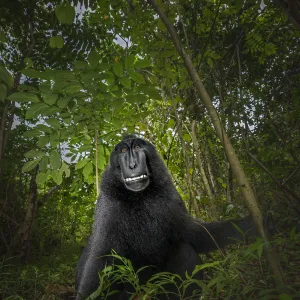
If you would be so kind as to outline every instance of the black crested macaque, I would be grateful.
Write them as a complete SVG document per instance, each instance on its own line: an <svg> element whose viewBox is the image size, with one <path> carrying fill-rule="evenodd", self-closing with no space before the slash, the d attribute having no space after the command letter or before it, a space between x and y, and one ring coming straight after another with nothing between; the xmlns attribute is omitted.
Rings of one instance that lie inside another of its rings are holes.
<svg viewBox="0 0 300 300"><path fill-rule="evenodd" d="M191 217L173 183L167 168L152 144L132 134L123 138L111 153L110 164L104 172L101 185L101 195L98 200L95 211L95 217L92 233L77 266L76 289L78 293L76 299L85 299L99 287L99 278L98 274L112 258L102 256L109 255L113 249L120 255L130 259L135 269L145 266L152 266L141 273L143 283L155 273L165 271L178 274L184 278L187 271L190 275L197 264L202 264L198 253L207 253L232 243L237 239L242 239L241 235L234 227L231 221L205 223ZM248 218L233 222L244 231L253 231L251 223ZM119 293L113 295L108 299L129 299L126 288L118 287ZM196 278L201 279L203 275L199 271ZM177 299L173 294L169 299ZM192 286L188 292L192 295Z"/></svg>

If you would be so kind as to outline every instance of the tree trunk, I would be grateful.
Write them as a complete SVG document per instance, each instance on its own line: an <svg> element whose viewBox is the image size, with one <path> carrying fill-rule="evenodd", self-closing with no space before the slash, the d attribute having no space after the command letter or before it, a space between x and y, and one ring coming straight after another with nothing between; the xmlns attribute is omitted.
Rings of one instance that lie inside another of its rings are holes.
<svg viewBox="0 0 300 300"><path fill-rule="evenodd" d="M190 198L190 202L193 203L194 208L196 217L199 218L200 218L200 212L197 201L196 200L196 195L193 189L192 178L190 172L191 167L187 151L186 147L185 142L182 137L181 127L180 124L178 128L178 132L182 145L183 153L185 161L186 171L187 183L189 191Z"/></svg>
<svg viewBox="0 0 300 300"><path fill-rule="evenodd" d="M36 217L38 204L37 201L37 182L36 184L37 167L32 175L30 183L29 194L27 208L25 218L14 239L10 247L10 253L17 254L21 256L22 260L27 261L30 254L30 238L34 222Z"/></svg>
<svg viewBox="0 0 300 300"><path fill-rule="evenodd" d="M285 15L286 15L290 22L293 24L300 30L300 5L299 1L295 0L277 0L277 2Z"/></svg>
<svg viewBox="0 0 300 300"><path fill-rule="evenodd" d="M241 190L244 199L258 231L265 243L265 253L276 279L280 285L284 283L282 272L278 259L270 244L268 236L263 224L263 217L257 200L238 158L230 141L220 120L217 112L206 89L195 68L191 59L183 48L175 29L161 8L156 2L155 0L148 0L162 20L166 27L180 56L182 57L186 68L195 86L202 101L208 112L218 137L222 143L229 162L232 168L233 173Z"/></svg>
<svg viewBox="0 0 300 300"><path fill-rule="evenodd" d="M211 215L213 220L217 220L218 218L217 208L215 202L215 198L210 187L205 171L203 166L201 154L198 143L196 133L196 123L194 119L192 122L192 137L194 148L194 150L196 154L196 158L197 164L199 168L202 179L206 193L209 199L210 205L210 209Z"/></svg>
<svg viewBox="0 0 300 300"><path fill-rule="evenodd" d="M218 188L216 184L216 182L213 171L212 170L211 161L210 163L211 158L211 154L208 148L208 146L206 142L205 144L205 148L204 153L205 159L205 163L207 170L207 171L209 175L210 183L212 191L215 197L218 193Z"/></svg>
<svg viewBox="0 0 300 300"><path fill-rule="evenodd" d="M228 169L227 167L228 172L227 189L227 203L233 203L234 201L234 192L233 181L232 170L229 162L228 165Z"/></svg>

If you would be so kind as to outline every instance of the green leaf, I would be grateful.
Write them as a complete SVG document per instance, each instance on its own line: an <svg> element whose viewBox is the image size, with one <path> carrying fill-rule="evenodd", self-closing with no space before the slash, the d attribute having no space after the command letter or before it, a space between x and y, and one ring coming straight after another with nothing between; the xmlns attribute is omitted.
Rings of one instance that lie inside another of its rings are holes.
<svg viewBox="0 0 300 300"><path fill-rule="evenodd" d="M144 84L145 83L145 79L144 79L143 75L137 72L131 71L128 72L131 79L136 82L140 84Z"/></svg>
<svg viewBox="0 0 300 300"><path fill-rule="evenodd" d="M242 7L245 1L246 0L235 0L235 5L238 10L240 10Z"/></svg>
<svg viewBox="0 0 300 300"><path fill-rule="evenodd" d="M6 99L7 93L7 86L5 84L1 83L0 84L0 101L4 101Z"/></svg>
<svg viewBox="0 0 300 300"><path fill-rule="evenodd" d="M59 98L57 101L57 103L58 107L63 108L65 108L69 102L70 100L70 98L68 97L62 97L64 98Z"/></svg>
<svg viewBox="0 0 300 300"><path fill-rule="evenodd" d="M84 168L82 172L83 172L84 178L87 180L89 176L92 172L93 171L93 167L92 162L89 162Z"/></svg>
<svg viewBox="0 0 300 300"><path fill-rule="evenodd" d="M38 130L47 133L45 132L49 133L52 133L52 131L50 127L43 124L39 124L34 127Z"/></svg>
<svg viewBox="0 0 300 300"><path fill-rule="evenodd" d="M23 137L27 137L30 138L40 136L40 132L36 129L34 129L24 132Z"/></svg>
<svg viewBox="0 0 300 300"><path fill-rule="evenodd" d="M10 73L8 71L5 67L0 65L0 81L2 81L7 85L8 89L12 88L14 84L14 80Z"/></svg>
<svg viewBox="0 0 300 300"><path fill-rule="evenodd" d="M31 68L33 66L33 62L31 58L28 57L24 59L24 63L26 67L27 68Z"/></svg>
<svg viewBox="0 0 300 300"><path fill-rule="evenodd" d="M6 42L6 36L4 32L2 31L0 31L0 42L4 42L2 43Z"/></svg>
<svg viewBox="0 0 300 300"><path fill-rule="evenodd" d="M41 172L37 174L36 179L37 184L44 184L46 182L47 178L48 177L46 173L42 172Z"/></svg>
<svg viewBox="0 0 300 300"><path fill-rule="evenodd" d="M48 107L50 108L42 114L45 116L50 116L54 115L59 112L60 112L61 109L59 107L55 106L50 106L52 107Z"/></svg>
<svg viewBox="0 0 300 300"><path fill-rule="evenodd" d="M46 81L45 81L39 85L39 89L41 92L42 93L47 93L51 92L52 86L52 85L50 81L50 80Z"/></svg>
<svg viewBox="0 0 300 300"><path fill-rule="evenodd" d="M101 58L101 57L99 53L95 51L91 51L89 55L88 56L88 61L91 66L94 67L98 64Z"/></svg>
<svg viewBox="0 0 300 300"><path fill-rule="evenodd" d="M70 80L68 81L76 80L75 74L72 71L68 70L55 70L55 74L54 75L55 81L61 81L63 79Z"/></svg>
<svg viewBox="0 0 300 300"><path fill-rule="evenodd" d="M76 69L80 70L84 70L86 68L87 64L85 61L77 60L73 62L73 64L75 68Z"/></svg>
<svg viewBox="0 0 300 300"><path fill-rule="evenodd" d="M54 130L50 136L50 144L52 148L56 148L59 143L59 137L60 131L55 130L55 132Z"/></svg>
<svg viewBox="0 0 300 300"><path fill-rule="evenodd" d="M151 65L151 61L147 59L139 59L134 63L134 67L137 68L143 68L150 67Z"/></svg>
<svg viewBox="0 0 300 300"><path fill-rule="evenodd" d="M211 58L209 56L207 59L207 62L211 69L212 67L213 69L214 64Z"/></svg>
<svg viewBox="0 0 300 300"><path fill-rule="evenodd" d="M42 95L44 102L51 106L51 105L55 104L56 100L58 96L57 94L47 93L46 93L42 94Z"/></svg>
<svg viewBox="0 0 300 300"><path fill-rule="evenodd" d="M220 265L221 262L219 261L213 261L215 262L207 263L199 265L196 266L194 271L192 272L192 276L193 275L200 271L201 270L208 268L214 267Z"/></svg>
<svg viewBox="0 0 300 300"><path fill-rule="evenodd" d="M135 59L135 56L134 55L130 55L126 57L125 58L125 63L124 61L125 65L125 69L128 70L133 67Z"/></svg>
<svg viewBox="0 0 300 300"><path fill-rule="evenodd" d="M49 43L51 48L56 48L60 49L63 48L64 44L64 40L63 40L62 36L55 36L50 38L50 42Z"/></svg>
<svg viewBox="0 0 300 300"><path fill-rule="evenodd" d="M54 118L50 118L45 121L54 129L60 129L61 127L59 120L58 120Z"/></svg>
<svg viewBox="0 0 300 300"><path fill-rule="evenodd" d="M88 152L92 151L93 146L91 144L87 144L82 146L77 150L80 152Z"/></svg>
<svg viewBox="0 0 300 300"><path fill-rule="evenodd" d="M59 185L62 183L62 172L61 174L60 170L54 170L56 171L52 171L51 174L52 177L55 183Z"/></svg>
<svg viewBox="0 0 300 300"><path fill-rule="evenodd" d="M38 103L33 104L27 109L25 117L27 119L32 119L45 112L49 109L49 106L47 104L40 102Z"/></svg>
<svg viewBox="0 0 300 300"><path fill-rule="evenodd" d="M65 87L64 91L68 94L80 94L82 89L82 86L78 83L72 83L74 84L70 84Z"/></svg>
<svg viewBox="0 0 300 300"><path fill-rule="evenodd" d="M81 169L82 168L87 165L87 164L90 160L89 158L85 158L77 162L76 167L75 165L75 170Z"/></svg>
<svg viewBox="0 0 300 300"><path fill-rule="evenodd" d="M23 102L31 102L35 103L39 102L39 100L36 94L23 92L17 92L12 94L8 97L6 98L10 100L10 101Z"/></svg>
<svg viewBox="0 0 300 300"><path fill-rule="evenodd" d="M39 164L39 170L42 171L46 171L48 168L49 158L46 156L44 156L41 160Z"/></svg>
<svg viewBox="0 0 300 300"><path fill-rule="evenodd" d="M121 77L124 71L124 67L122 63L120 62L116 62L113 66L113 72L114 72L116 76Z"/></svg>
<svg viewBox="0 0 300 300"><path fill-rule="evenodd" d="M106 71L110 69L111 69L111 64L107 63L101 63L97 66L97 70L102 71Z"/></svg>
<svg viewBox="0 0 300 300"><path fill-rule="evenodd" d="M60 168L61 166L61 160L60 153L54 150L50 154L50 164L54 170L56 170Z"/></svg>
<svg viewBox="0 0 300 300"><path fill-rule="evenodd" d="M147 94L150 98L160 100L162 99L161 93L159 89L158 89L154 86L143 86L142 91L143 89L143 93Z"/></svg>
<svg viewBox="0 0 300 300"><path fill-rule="evenodd" d="M66 3L62 3L62 4L57 5L55 11L57 18L61 23L70 25L73 23L75 16L75 8L72 6Z"/></svg>
<svg viewBox="0 0 300 300"><path fill-rule="evenodd" d="M40 136L37 143L40 148L44 147L44 146L50 142L50 137L48 136Z"/></svg>
<svg viewBox="0 0 300 300"><path fill-rule="evenodd" d="M162 51L160 55L162 56L160 57L170 57L174 55L175 54L174 50L165 50L163 51Z"/></svg>
<svg viewBox="0 0 300 300"><path fill-rule="evenodd" d="M23 155L27 158L36 158L34 157L42 158L44 156L44 152L36 150L31 150L27 152Z"/></svg>
<svg viewBox="0 0 300 300"><path fill-rule="evenodd" d="M107 84L109 84L109 85L114 83L115 82L115 78L114 73L113 73L109 71L105 72L103 75L103 79L106 80Z"/></svg>
<svg viewBox="0 0 300 300"><path fill-rule="evenodd" d="M91 13L90 16L89 20L93 25L93 23L97 23L101 22L103 18L102 14L96 13Z"/></svg>
<svg viewBox="0 0 300 300"><path fill-rule="evenodd" d="M269 55L276 54L276 46L272 43L266 43L265 46L265 51L266 55L271 56Z"/></svg>
<svg viewBox="0 0 300 300"><path fill-rule="evenodd" d="M49 72L41 72L37 70L30 68L26 69L21 70L22 74L23 74L28 77L33 78L39 78L44 79L46 80L51 78L50 70L47 71ZM40 85L40 90L42 90L43 85L48 83L46 82L45 82Z"/></svg>
<svg viewBox="0 0 300 300"><path fill-rule="evenodd" d="M65 173L65 176L68 177L70 176L70 169L68 165L64 162L63 161L60 171L62 174Z"/></svg>
<svg viewBox="0 0 300 300"><path fill-rule="evenodd" d="M131 80L128 78L122 77L124 78L120 78L119 80L121 84L125 87L129 89L131 89Z"/></svg>
<svg viewBox="0 0 300 300"><path fill-rule="evenodd" d="M98 168L103 171L104 170L106 165L105 152L106 152L103 145L99 145L99 149L97 150L99 150L98 161Z"/></svg>
<svg viewBox="0 0 300 300"><path fill-rule="evenodd" d="M286 294L280 294L278 298L278 300L292 300L294 299L290 296Z"/></svg>
<svg viewBox="0 0 300 300"><path fill-rule="evenodd" d="M191 140L191 138L189 134L184 134L183 136L183 140L187 142L190 142Z"/></svg>
<svg viewBox="0 0 300 300"><path fill-rule="evenodd" d="M35 168L39 162L40 160L40 158L37 158L37 159L29 161L24 164L22 168L22 172L29 172Z"/></svg>

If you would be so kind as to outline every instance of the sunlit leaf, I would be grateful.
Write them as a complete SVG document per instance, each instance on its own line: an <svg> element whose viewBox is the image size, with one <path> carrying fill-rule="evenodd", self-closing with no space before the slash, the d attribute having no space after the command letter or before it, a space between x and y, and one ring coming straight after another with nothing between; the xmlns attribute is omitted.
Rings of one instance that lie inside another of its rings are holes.
<svg viewBox="0 0 300 300"><path fill-rule="evenodd" d="M51 167L55 170L59 169L61 166L61 159L60 154L57 150L53 150L50 154L50 163Z"/></svg>
<svg viewBox="0 0 300 300"><path fill-rule="evenodd" d="M85 178L86 180L92 172L93 171L93 167L92 162L89 162L83 169L83 171L82 171Z"/></svg>
<svg viewBox="0 0 300 300"><path fill-rule="evenodd" d="M145 68L151 66L151 61L147 59L137 59L134 64L134 67L137 68Z"/></svg>
<svg viewBox="0 0 300 300"><path fill-rule="evenodd" d="M23 155L27 158L33 158L37 157L42 158L44 156L44 152L36 150L31 150L27 152Z"/></svg>
<svg viewBox="0 0 300 300"><path fill-rule="evenodd" d="M41 172L37 174L36 179L37 184L44 184L46 182L47 178L48 177L46 173L42 172Z"/></svg>
<svg viewBox="0 0 300 300"><path fill-rule="evenodd" d="M40 158L37 158L37 159L29 161L24 164L22 168L22 172L29 172L35 168L38 164L40 160Z"/></svg>
<svg viewBox="0 0 300 300"><path fill-rule="evenodd" d="M62 172L61 174L60 170L53 170L51 173L51 175L55 183L59 185L62 183Z"/></svg>
<svg viewBox="0 0 300 300"><path fill-rule="evenodd" d="M46 171L48 168L49 158L46 156L44 156L41 160L39 164L39 170L42 171Z"/></svg>
<svg viewBox="0 0 300 300"><path fill-rule="evenodd" d="M69 24L70 26L73 22L75 17L75 8L72 6L66 3L62 3L62 4L57 5L55 11L57 17L60 22L64 24Z"/></svg>
<svg viewBox="0 0 300 300"><path fill-rule="evenodd" d="M38 143L38 146L42 148L43 147L50 142L50 137L48 136L40 136L37 143Z"/></svg>
<svg viewBox="0 0 300 300"><path fill-rule="evenodd" d="M79 161L78 162L75 166L75 170L83 168L90 160L89 158L85 158Z"/></svg>
<svg viewBox="0 0 300 300"><path fill-rule="evenodd" d="M64 40L63 40L62 36L53 36L55 37L51 37L50 40L50 47L53 48L59 48L59 49L63 48L64 44Z"/></svg>

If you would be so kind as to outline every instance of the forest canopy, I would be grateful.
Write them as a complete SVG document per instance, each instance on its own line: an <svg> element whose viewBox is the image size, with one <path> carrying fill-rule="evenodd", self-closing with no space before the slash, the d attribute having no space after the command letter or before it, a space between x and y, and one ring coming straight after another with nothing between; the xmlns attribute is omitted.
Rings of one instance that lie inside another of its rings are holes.
<svg viewBox="0 0 300 300"><path fill-rule="evenodd" d="M205 221L238 219L250 214L259 234L258 239L230 248L225 255L220 251L203 259L205 263L197 268L205 270L205 279L200 283L204 299L295 299L300 296L300 244L300 155L300 2L291 0L234 1L224 0L189 1L85 0L64 1L2 0L0 8L0 299L67 299L74 294L74 278L76 263L90 233L102 173L109 162L109 154L125 133L134 133L154 144L163 159L190 214ZM124 264L130 269L130 262L122 258ZM144 288L146 295L151 285Z"/></svg>

